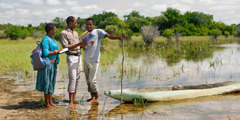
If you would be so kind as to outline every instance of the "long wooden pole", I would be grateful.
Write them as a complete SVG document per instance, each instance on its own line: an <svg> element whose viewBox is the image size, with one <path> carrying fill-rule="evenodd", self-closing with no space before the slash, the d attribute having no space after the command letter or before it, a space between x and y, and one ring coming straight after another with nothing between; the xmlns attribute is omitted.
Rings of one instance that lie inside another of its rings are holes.
<svg viewBox="0 0 240 120"><path fill-rule="evenodd" d="M122 103L122 97L123 93L122 95L123 89L123 79L124 65L124 38L122 41L122 66L121 79L121 105Z"/></svg>

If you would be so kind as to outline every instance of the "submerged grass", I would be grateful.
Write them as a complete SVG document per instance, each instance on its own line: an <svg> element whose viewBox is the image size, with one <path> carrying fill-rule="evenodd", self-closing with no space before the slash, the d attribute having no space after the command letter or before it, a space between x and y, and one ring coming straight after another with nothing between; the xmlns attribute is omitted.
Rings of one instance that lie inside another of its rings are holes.
<svg viewBox="0 0 240 120"><path fill-rule="evenodd" d="M140 98L134 98L133 102L134 106L139 107L145 107L147 103L147 100Z"/></svg>

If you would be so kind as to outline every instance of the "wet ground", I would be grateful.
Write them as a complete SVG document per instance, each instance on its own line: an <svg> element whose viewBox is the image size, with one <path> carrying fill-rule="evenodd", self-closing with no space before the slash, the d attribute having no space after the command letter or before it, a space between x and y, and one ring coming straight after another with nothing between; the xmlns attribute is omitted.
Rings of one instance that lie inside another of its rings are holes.
<svg viewBox="0 0 240 120"><path fill-rule="evenodd" d="M87 90L84 74L82 72L80 87L77 93L77 99L80 104L75 105L75 109L69 110L67 105L68 100L67 85L68 81L66 69L58 71L57 82L55 91L55 95L58 96L55 103L60 107L55 110L50 110L51 112L40 107L38 103L42 95L41 93L34 91L35 85L36 72L32 72L27 77L23 72L13 76L3 76L1 81L5 81L7 85L6 90L1 91L1 99L0 112L5 112L5 114L1 115L1 119L19 119L23 118L32 119L30 118L43 119L49 117L53 119L132 119L152 119L175 120L210 120L214 119L219 120L235 120L240 119L239 111L240 94L238 93L226 95L206 97L179 101L149 103L144 107L137 107L132 104L126 104L120 105L119 101L103 95L106 90L120 89L120 74L121 56L118 57L112 65L99 67L98 76L99 93L100 93L99 103L91 105L85 101L90 97L90 96ZM237 44L228 44L220 46L226 48L222 50L214 52L213 58L207 58L202 61L197 62L182 60L172 66L168 66L164 59L161 59L156 56L143 56L136 58L131 58L131 56L126 56L125 65L126 63L126 72L124 75L124 88L137 88L174 85L192 85L221 82L231 80L240 80L240 68L238 67L240 64L240 46ZM12 90L11 88L18 88Z"/></svg>

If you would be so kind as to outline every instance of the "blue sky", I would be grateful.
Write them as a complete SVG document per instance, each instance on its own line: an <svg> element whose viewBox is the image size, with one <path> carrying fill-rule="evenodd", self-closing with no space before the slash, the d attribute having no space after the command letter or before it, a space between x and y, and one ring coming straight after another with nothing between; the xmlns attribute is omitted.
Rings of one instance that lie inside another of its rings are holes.
<svg viewBox="0 0 240 120"><path fill-rule="evenodd" d="M24 25L31 24L35 26L38 25L42 22L50 22L56 17L66 18L71 15L76 17L80 17L85 18L90 16L96 14L102 13L102 11L111 11L117 14L119 18L123 19L123 15L128 15L131 11L135 10L139 11L141 15L152 17L161 15L161 12L166 10L169 7L175 8L179 10L183 13L187 11L197 11L213 15L215 21L220 21L225 23L229 25L232 24L240 24L240 0L0 0L0 24L4 24L9 23L13 24Z"/></svg>

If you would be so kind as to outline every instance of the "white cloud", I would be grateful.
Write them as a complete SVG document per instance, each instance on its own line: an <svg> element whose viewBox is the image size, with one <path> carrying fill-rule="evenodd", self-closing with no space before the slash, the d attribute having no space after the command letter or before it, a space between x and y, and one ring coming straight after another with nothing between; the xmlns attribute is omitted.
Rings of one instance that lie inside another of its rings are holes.
<svg viewBox="0 0 240 120"><path fill-rule="evenodd" d="M168 6L164 4L156 4L155 6L154 4L151 8L152 10L159 11L165 11L166 10Z"/></svg>
<svg viewBox="0 0 240 120"><path fill-rule="evenodd" d="M175 8L181 11L181 12L185 12L189 10L190 10L191 7L187 5L181 4L173 4L169 7Z"/></svg>
<svg viewBox="0 0 240 120"><path fill-rule="evenodd" d="M27 3L30 3L36 5L40 5L44 2L41 0L19 0Z"/></svg>
<svg viewBox="0 0 240 120"><path fill-rule="evenodd" d="M212 5L216 3L212 0L199 0L199 3L201 4L208 5ZM203 7L204 7L204 6L203 5Z"/></svg>
<svg viewBox="0 0 240 120"><path fill-rule="evenodd" d="M227 12L231 10L236 10L240 8L236 7L235 7L231 5L220 5L218 6L213 6L209 8L210 10L215 11L222 11Z"/></svg>
<svg viewBox="0 0 240 120"><path fill-rule="evenodd" d="M127 15L134 10L138 11L142 15L151 17L158 16L169 7L175 8L179 10L183 13L187 11L197 11L213 15L215 21L221 21L227 24L240 23L240 15L238 15L240 10L239 6L240 2L239 0L168 0L170 1L162 0L141 0L141 2L138 0L123 0L119 1L101 0L103 1L96 0L90 1L92 2L81 0L0 0L0 14L1 18L0 20L0 24L4 24L7 22L14 24L18 24L25 25L29 24L38 25L42 22L49 22L56 17L66 18L71 15L78 17L85 18L90 16L94 14L98 14L104 11L111 11L118 15L118 17L122 19L123 15Z"/></svg>
<svg viewBox="0 0 240 120"><path fill-rule="evenodd" d="M109 9L105 11L108 12L112 12L116 14L118 11L119 10L113 9Z"/></svg>
<svg viewBox="0 0 240 120"><path fill-rule="evenodd" d="M71 8L71 11L77 13L95 13L95 14L101 11L102 13L103 10L99 7L96 5L90 5L86 6L76 6Z"/></svg>
<svg viewBox="0 0 240 120"><path fill-rule="evenodd" d="M79 1L70 0L66 0L65 2L68 6L72 6L80 4L77 2Z"/></svg>
<svg viewBox="0 0 240 120"><path fill-rule="evenodd" d="M99 7L96 5L88 5L90 6L85 6L82 8L89 9L97 9Z"/></svg>
<svg viewBox="0 0 240 120"><path fill-rule="evenodd" d="M75 6L77 7L73 7L70 9L74 12L83 12L83 8L79 6Z"/></svg>
<svg viewBox="0 0 240 120"><path fill-rule="evenodd" d="M52 5L60 5L61 3L60 4L59 0L47 0L47 4Z"/></svg>
<svg viewBox="0 0 240 120"><path fill-rule="evenodd" d="M35 11L31 13L36 16L40 16L44 14L44 12L42 11Z"/></svg>
<svg viewBox="0 0 240 120"><path fill-rule="evenodd" d="M18 14L22 14L22 15L30 13L29 12L29 10L27 9L16 9L16 11Z"/></svg>
<svg viewBox="0 0 240 120"><path fill-rule="evenodd" d="M143 3L136 2L135 4L134 2L132 6L137 8L141 7L145 7L145 4Z"/></svg>
<svg viewBox="0 0 240 120"><path fill-rule="evenodd" d="M9 4L4 3L0 3L0 7L3 8L7 9L11 8L15 7Z"/></svg>
<svg viewBox="0 0 240 120"><path fill-rule="evenodd" d="M187 4L192 4L196 2L195 0L180 0L182 3Z"/></svg>
<svg viewBox="0 0 240 120"><path fill-rule="evenodd" d="M65 9L59 8L61 9L50 9L46 11L46 14L53 15L58 14L62 14L62 12L65 12Z"/></svg>

